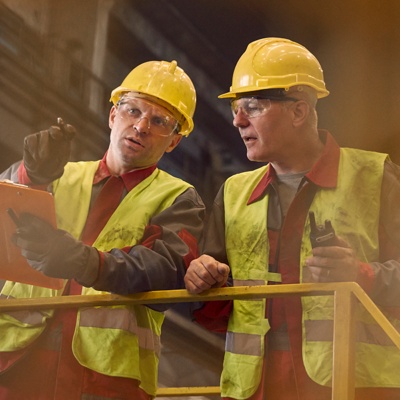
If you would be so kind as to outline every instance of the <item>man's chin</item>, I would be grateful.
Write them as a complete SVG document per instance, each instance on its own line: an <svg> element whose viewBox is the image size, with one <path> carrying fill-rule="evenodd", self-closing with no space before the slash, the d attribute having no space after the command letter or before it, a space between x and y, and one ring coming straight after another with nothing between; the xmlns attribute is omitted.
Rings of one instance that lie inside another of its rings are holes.
<svg viewBox="0 0 400 400"><path fill-rule="evenodd" d="M249 161L256 162L266 162L266 160L265 160L261 157L255 154L250 153L252 152L247 152L247 157Z"/></svg>

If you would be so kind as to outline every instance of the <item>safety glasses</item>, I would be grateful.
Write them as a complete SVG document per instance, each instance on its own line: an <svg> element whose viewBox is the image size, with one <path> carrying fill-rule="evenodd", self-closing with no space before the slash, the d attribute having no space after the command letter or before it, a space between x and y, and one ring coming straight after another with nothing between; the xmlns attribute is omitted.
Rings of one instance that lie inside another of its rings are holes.
<svg viewBox="0 0 400 400"><path fill-rule="evenodd" d="M282 102L291 101L295 102L299 100L291 97L270 97L266 98L258 96L251 97L244 97L232 100L231 107L232 113L234 117L238 114L239 110L242 110L243 114L248 118L253 118L261 116L268 112L272 105L272 102Z"/></svg>
<svg viewBox="0 0 400 400"><path fill-rule="evenodd" d="M125 97L118 102L117 107L118 112L121 118L128 121L132 126L136 127L140 124L142 120L147 120L147 128L148 132L156 135L166 137L171 135L178 127L178 123L174 116L165 109L158 105L141 98L129 97Z"/></svg>

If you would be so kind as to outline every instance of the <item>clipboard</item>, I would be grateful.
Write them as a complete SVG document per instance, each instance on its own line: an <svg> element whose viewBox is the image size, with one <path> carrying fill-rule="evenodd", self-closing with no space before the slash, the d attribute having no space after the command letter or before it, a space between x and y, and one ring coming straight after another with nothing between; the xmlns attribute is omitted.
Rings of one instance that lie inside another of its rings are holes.
<svg viewBox="0 0 400 400"><path fill-rule="evenodd" d="M18 215L24 212L28 212L37 216L47 221L54 227L56 227L56 219L54 199L51 193L44 191L30 188L24 185L0 181L0 279L29 284L54 289L60 289L64 286L62 279L48 277L30 266L27 261L21 254L20 249L10 240L16 231L16 225L6 210L10 208Z"/></svg>

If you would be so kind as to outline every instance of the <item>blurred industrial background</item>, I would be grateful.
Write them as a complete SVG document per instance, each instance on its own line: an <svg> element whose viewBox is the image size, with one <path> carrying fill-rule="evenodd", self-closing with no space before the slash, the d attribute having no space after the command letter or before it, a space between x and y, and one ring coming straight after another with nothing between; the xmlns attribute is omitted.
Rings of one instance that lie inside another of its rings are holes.
<svg viewBox="0 0 400 400"><path fill-rule="evenodd" d="M301 43L314 53L322 65L330 95L319 103L319 126L330 130L340 145L378 151L387 152L395 162L400 163L400 113L397 108L400 103L400 2L396 0L284 0L26 0L0 0L0 171L21 158L23 137L52 125L59 116L76 127L79 133L74 145L72 160L99 159L108 145L109 94L136 65L149 60L176 60L192 79L197 89L198 105L194 118L196 127L190 137L183 140L178 148L163 158L161 167L195 185L207 204L211 205L213 198L224 179L234 173L257 167L247 161L245 148L232 124L228 103L217 99L217 95L228 90L235 64L249 42L267 36L285 37ZM223 349L223 337L207 333L190 323L182 311L169 313L164 332L163 353L160 369L160 386L217 385Z"/></svg>

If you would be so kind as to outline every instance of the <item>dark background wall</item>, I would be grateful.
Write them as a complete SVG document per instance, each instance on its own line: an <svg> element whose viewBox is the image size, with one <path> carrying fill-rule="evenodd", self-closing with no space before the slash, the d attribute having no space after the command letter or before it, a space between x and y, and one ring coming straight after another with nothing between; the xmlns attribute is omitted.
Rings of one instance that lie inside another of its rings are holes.
<svg viewBox="0 0 400 400"><path fill-rule="evenodd" d="M225 178L235 172L257 167L247 161L244 147L231 123L228 104L216 97L229 88L234 65L249 42L265 36L281 36L300 42L310 49L322 63L330 96L319 103L320 126L329 129L341 145L388 152L394 161L400 162L398 99L400 83L398 74L400 33L400 3L395 0L357 0L332 2L316 0L259 1L163 0L124 0L52 1L4 0L0 15L1 74L0 84L0 170L21 157L22 139L27 134L48 127L59 114L76 125L81 135L75 147L74 159L100 158L108 143L108 127L107 120L109 91L120 83L126 74L136 65L150 59L176 59L194 81L198 92L198 105L195 116L195 130L176 151L165 157L162 166L195 184L207 202L211 202L219 186ZM14 38L13 49L10 45L10 37ZM13 16L4 9L13 10Z"/></svg>

